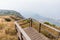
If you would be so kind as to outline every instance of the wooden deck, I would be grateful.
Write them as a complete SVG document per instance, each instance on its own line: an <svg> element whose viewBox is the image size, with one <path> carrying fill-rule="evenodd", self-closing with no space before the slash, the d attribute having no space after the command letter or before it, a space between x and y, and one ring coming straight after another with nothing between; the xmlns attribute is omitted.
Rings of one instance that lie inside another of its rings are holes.
<svg viewBox="0 0 60 40"><path fill-rule="evenodd" d="M26 27L28 28L24 28L24 30L31 39L32 40L50 40L50 39L46 37L41 33L37 32L34 28L30 27Z"/></svg>

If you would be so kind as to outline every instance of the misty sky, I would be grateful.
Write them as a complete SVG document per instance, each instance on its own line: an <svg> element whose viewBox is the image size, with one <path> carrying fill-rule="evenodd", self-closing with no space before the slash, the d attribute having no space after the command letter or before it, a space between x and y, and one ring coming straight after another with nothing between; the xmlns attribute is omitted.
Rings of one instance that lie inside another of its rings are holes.
<svg viewBox="0 0 60 40"><path fill-rule="evenodd" d="M0 9L4 9L13 10L20 12L22 14L35 13L36 13L42 16L56 19L60 19L60 0L0 0Z"/></svg>

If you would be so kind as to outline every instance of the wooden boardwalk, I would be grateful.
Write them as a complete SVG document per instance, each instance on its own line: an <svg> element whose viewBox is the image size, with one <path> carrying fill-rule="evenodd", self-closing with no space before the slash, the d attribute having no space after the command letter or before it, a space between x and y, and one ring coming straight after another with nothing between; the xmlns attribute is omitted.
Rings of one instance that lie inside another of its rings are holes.
<svg viewBox="0 0 60 40"><path fill-rule="evenodd" d="M32 27L21 28L21 26L18 26L20 25L16 22L15 21L17 32L18 30L17 34L19 38L19 40L51 40L45 36L41 33L40 33L37 31Z"/></svg>
<svg viewBox="0 0 60 40"><path fill-rule="evenodd" d="M30 27L26 27L28 28L24 28L24 30L31 39L32 40L50 40L50 39L46 37L41 33L37 32L34 28Z"/></svg>

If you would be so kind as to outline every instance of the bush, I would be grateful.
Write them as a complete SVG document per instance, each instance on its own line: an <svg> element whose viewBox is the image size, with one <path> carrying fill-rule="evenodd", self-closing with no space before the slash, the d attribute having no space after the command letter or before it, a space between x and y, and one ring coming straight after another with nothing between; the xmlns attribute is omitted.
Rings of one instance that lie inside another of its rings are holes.
<svg viewBox="0 0 60 40"><path fill-rule="evenodd" d="M53 24L52 24L48 22L44 22L44 24L45 24L55 27L57 25Z"/></svg>
<svg viewBox="0 0 60 40"><path fill-rule="evenodd" d="M52 25L48 22L45 22L43 23L51 26Z"/></svg>
<svg viewBox="0 0 60 40"><path fill-rule="evenodd" d="M10 20L12 19L6 18L4 19L8 22L12 21Z"/></svg>
<svg viewBox="0 0 60 40"><path fill-rule="evenodd" d="M51 25L55 27L57 25L53 24Z"/></svg>
<svg viewBox="0 0 60 40"><path fill-rule="evenodd" d="M5 33L8 34L12 35L16 35L16 30L12 28L7 28L9 29L5 29Z"/></svg>

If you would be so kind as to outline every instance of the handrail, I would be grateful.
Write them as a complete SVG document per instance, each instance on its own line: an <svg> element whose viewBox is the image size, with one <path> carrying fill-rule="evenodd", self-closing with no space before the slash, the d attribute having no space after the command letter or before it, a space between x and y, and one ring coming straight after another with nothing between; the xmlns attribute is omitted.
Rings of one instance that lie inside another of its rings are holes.
<svg viewBox="0 0 60 40"><path fill-rule="evenodd" d="M29 24L27 23L29 22L21 24L19 25L22 25Z"/></svg>
<svg viewBox="0 0 60 40"><path fill-rule="evenodd" d="M52 29L58 32L60 32L60 30L57 29L48 25L41 23L47 27Z"/></svg>
<svg viewBox="0 0 60 40"><path fill-rule="evenodd" d="M32 40L30 38L26 33L16 21L15 24L19 30L26 39L27 40Z"/></svg>
<svg viewBox="0 0 60 40"><path fill-rule="evenodd" d="M47 27L52 29L58 32L60 32L60 30L57 29L48 25L47 25L36 20L31 18L33 21L36 21Z"/></svg>
<svg viewBox="0 0 60 40"><path fill-rule="evenodd" d="M54 40L56 37L56 39L60 38L60 30L59 30L55 28L45 24L40 22L41 21L38 21L34 19L31 20L34 22L38 22L39 24L39 33L41 30L42 25L43 27L47 27L52 30L53 30L59 34L55 35L54 36L53 32L49 32L46 28L45 32L46 31L50 34L52 34L50 35L54 37Z"/></svg>
<svg viewBox="0 0 60 40"><path fill-rule="evenodd" d="M59 33L57 37L59 37L60 36L60 30L57 29L53 27L50 26L43 23L42 23L34 19L31 18L28 18L31 21L30 24L31 27L33 27L31 26L32 25L32 21L34 22L37 21L39 23L39 33L41 28L40 28L40 25L42 27L42 25L45 26ZM55 37L56 36L49 32L50 34ZM24 37L27 37L24 35ZM27 40L29 40L26 38ZM17 22L14 22L17 23ZM17 26L18 26L18 23ZM25 33L22 33L25 34ZM31 20L33 20L31 21ZM26 34L28 36L27 34ZM23 20L24 20L24 19ZM25 24L25 23L24 23ZM19 27L18 27L19 28ZM20 29L19 30L20 30ZM46 30L47 31L47 30ZM30 40L31 40L31 39Z"/></svg>
<svg viewBox="0 0 60 40"><path fill-rule="evenodd" d="M20 21L24 21L29 19L21 19L23 20L18 20Z"/></svg>

